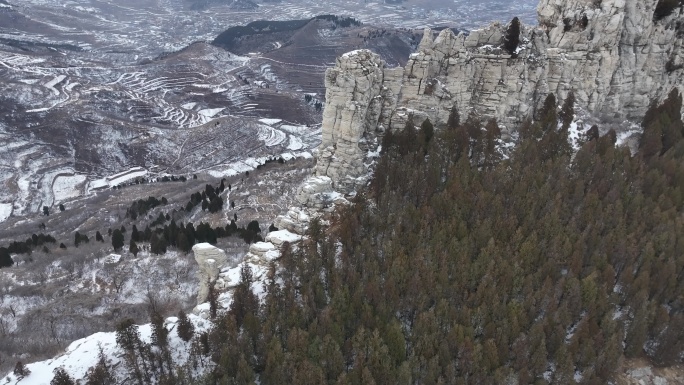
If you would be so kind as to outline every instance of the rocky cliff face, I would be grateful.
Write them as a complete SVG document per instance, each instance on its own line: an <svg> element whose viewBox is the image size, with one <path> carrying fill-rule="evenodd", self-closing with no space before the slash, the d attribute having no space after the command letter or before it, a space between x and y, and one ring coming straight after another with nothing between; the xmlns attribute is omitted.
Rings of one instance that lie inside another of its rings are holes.
<svg viewBox="0 0 684 385"><path fill-rule="evenodd" d="M507 26L495 23L484 29L456 36L447 28L434 39L432 31L426 30L417 52L412 54L405 68L389 68L378 56L367 50L354 51L339 58L335 67L326 72L326 106L323 117L323 134L318 156L317 175L330 177L335 190L345 193L364 183L373 151L377 148L379 135L386 129L402 127L410 115L418 124L427 117L438 126L445 123L452 108L456 107L462 117L474 113L485 119L496 118L506 134L511 134L522 120L533 115L548 93L553 93L562 101L572 89L580 107L599 117L637 119L643 116L651 101L664 98L674 86L683 89L684 39L684 23L681 6L662 19L655 20L654 14L658 0L541 0L538 9L539 27L522 26L519 46L514 55L502 48Z"/></svg>
<svg viewBox="0 0 684 385"><path fill-rule="evenodd" d="M199 276L199 281L198 304L206 301L209 293L209 285L217 281L219 277L220 269L227 261L227 256L225 252L207 243L199 243L192 247L195 259L199 266L198 274Z"/></svg>
<svg viewBox="0 0 684 385"><path fill-rule="evenodd" d="M564 97L570 89L575 91L578 101L590 111L618 118L638 118L644 115L651 101L661 99L675 87L683 88L681 65L684 61L684 22L681 6L670 15L657 21L655 15L657 0L541 0L538 9L540 26L548 31L547 67L547 79L549 91Z"/></svg>

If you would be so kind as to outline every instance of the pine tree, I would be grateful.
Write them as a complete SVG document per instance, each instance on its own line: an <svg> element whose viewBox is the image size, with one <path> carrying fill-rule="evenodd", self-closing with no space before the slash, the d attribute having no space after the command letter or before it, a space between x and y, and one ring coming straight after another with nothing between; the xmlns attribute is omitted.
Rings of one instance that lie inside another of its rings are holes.
<svg viewBox="0 0 684 385"><path fill-rule="evenodd" d="M186 313L182 309L178 314L177 333L179 338L188 343L192 338L194 334L194 326L192 322L188 317Z"/></svg>
<svg viewBox="0 0 684 385"><path fill-rule="evenodd" d="M157 311L153 311L150 316L150 321L152 329L152 333L151 338L152 344L160 347L164 348L168 346L168 333L169 333L164 324L164 319Z"/></svg>
<svg viewBox="0 0 684 385"><path fill-rule="evenodd" d="M14 263L14 262L7 248L3 247L0 247L0 268L7 267L11 267Z"/></svg>
<svg viewBox="0 0 684 385"><path fill-rule="evenodd" d="M136 349L141 343L139 331L137 326L132 319L126 319L118 324L116 330L116 340L117 344L124 350L132 351Z"/></svg>
<svg viewBox="0 0 684 385"><path fill-rule="evenodd" d="M207 283L208 287L208 294L207 301L210 306L210 319L216 319L218 312L218 293L215 287L215 282L209 280Z"/></svg>
<svg viewBox="0 0 684 385"><path fill-rule="evenodd" d="M112 245L115 251L119 251L123 248L124 244L124 236L120 230L121 229L117 229L113 231L112 236Z"/></svg>
<svg viewBox="0 0 684 385"><path fill-rule="evenodd" d="M187 236L184 231L179 231L177 235L176 242L176 247L180 250L186 253L187 253L191 250L192 246L189 241Z"/></svg>
<svg viewBox="0 0 684 385"><path fill-rule="evenodd" d="M446 129L449 130L456 130L460 125L460 116L458 110L456 106L453 106L450 112L446 125Z"/></svg>
<svg viewBox="0 0 684 385"><path fill-rule="evenodd" d="M421 130L420 134L424 141L426 145L431 141L434 135L434 128L428 117L421 125Z"/></svg>
<svg viewBox="0 0 684 385"><path fill-rule="evenodd" d="M559 114L559 118L562 123L562 129L568 129L574 118L574 112L575 98L574 94L571 90L568 94L567 98L566 98Z"/></svg>
<svg viewBox="0 0 684 385"><path fill-rule="evenodd" d="M102 235L99 231L96 231L96 235L95 237L96 241L103 242L104 242L104 239Z"/></svg>
<svg viewBox="0 0 684 385"><path fill-rule="evenodd" d="M507 28L504 38L504 47L514 58L518 56L516 52L520 42L520 22L518 17L514 17L511 22Z"/></svg>
<svg viewBox="0 0 684 385"><path fill-rule="evenodd" d="M74 380L62 367L54 368L54 378L50 381L50 385L74 385L76 384Z"/></svg>
<svg viewBox="0 0 684 385"><path fill-rule="evenodd" d="M31 372L21 361L18 361L15 366L13 373L16 377L21 378L23 378L29 376Z"/></svg>
<svg viewBox="0 0 684 385"><path fill-rule="evenodd" d="M129 252L131 253L136 257L140 250L139 249L136 243L132 238L129 245Z"/></svg>
<svg viewBox="0 0 684 385"><path fill-rule="evenodd" d="M107 359L101 346L98 346L98 360L97 364L93 367L89 368L85 376L85 385L116 385L117 381L111 372L110 366Z"/></svg>
<svg viewBox="0 0 684 385"><path fill-rule="evenodd" d="M131 237L131 241L140 242L140 234L135 224L132 226Z"/></svg>
<svg viewBox="0 0 684 385"><path fill-rule="evenodd" d="M158 255L166 253L167 249L167 244L166 240L164 236L159 236L155 231L150 239L150 251L154 254Z"/></svg>

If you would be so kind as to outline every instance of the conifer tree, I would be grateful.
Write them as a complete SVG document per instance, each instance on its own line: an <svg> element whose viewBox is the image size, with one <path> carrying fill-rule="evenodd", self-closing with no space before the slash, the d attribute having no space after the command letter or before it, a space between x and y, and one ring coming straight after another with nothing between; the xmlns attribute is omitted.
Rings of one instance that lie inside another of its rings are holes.
<svg viewBox="0 0 684 385"><path fill-rule="evenodd" d="M132 238L129 245L129 252L131 253L136 257L140 250L139 249L136 243Z"/></svg>
<svg viewBox="0 0 684 385"><path fill-rule="evenodd" d="M559 117L562 123L562 129L568 129L574 118L574 111L575 99L574 92L570 91L567 96L559 114Z"/></svg>
<svg viewBox="0 0 684 385"><path fill-rule="evenodd" d="M158 346L165 349L168 345L168 333L169 333L164 324L164 318L156 311L152 311L150 317L150 321L152 329L152 334L151 338L152 344Z"/></svg>
<svg viewBox="0 0 684 385"><path fill-rule="evenodd" d="M0 268L7 267L11 267L14 263L14 262L7 248L3 247L0 247Z"/></svg>
<svg viewBox="0 0 684 385"><path fill-rule="evenodd" d="M520 22L518 17L514 17L511 22L507 28L504 38L504 47L514 58L518 56L516 52L520 42Z"/></svg>
<svg viewBox="0 0 684 385"><path fill-rule="evenodd" d="M120 229L115 229L112 234L112 245L115 251L119 251L123 248L124 244L124 236Z"/></svg>
<svg viewBox="0 0 684 385"><path fill-rule="evenodd" d="M188 343L192 338L194 334L194 325L182 309L178 314L177 333L179 338Z"/></svg>
<svg viewBox="0 0 684 385"><path fill-rule="evenodd" d="M85 385L116 385L117 381L112 373L108 360L101 346L98 346L98 360L97 364L93 367L89 368L85 376Z"/></svg>
<svg viewBox="0 0 684 385"><path fill-rule="evenodd" d="M13 372L14 375L20 379L28 376L32 373L31 372L21 361L18 361L15 366Z"/></svg>
<svg viewBox="0 0 684 385"><path fill-rule="evenodd" d="M74 385L76 384L73 378L66 372L64 368L60 367L54 369L54 378L50 381L50 385Z"/></svg>

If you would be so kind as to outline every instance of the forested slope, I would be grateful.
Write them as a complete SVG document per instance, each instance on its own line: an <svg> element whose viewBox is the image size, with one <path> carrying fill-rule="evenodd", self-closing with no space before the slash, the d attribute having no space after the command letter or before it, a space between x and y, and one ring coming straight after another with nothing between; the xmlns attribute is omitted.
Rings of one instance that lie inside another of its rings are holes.
<svg viewBox="0 0 684 385"><path fill-rule="evenodd" d="M481 123L471 117L461 124L454 113L446 127L434 130L428 121L416 130L410 121L404 131L386 135L372 185L348 207L340 210L327 228L311 222L308 240L295 249L285 247L279 265L273 263L263 302L248 288L252 281L249 269L244 269L229 312L216 314L211 332L196 336L191 361L210 370L198 382L214 384L452 384L607 384L624 358L648 358L655 366L681 364L684 347L684 240L684 148L680 95L674 91L661 107L653 107L644 120L644 136L639 154L632 156L627 148L616 148L614 131L599 138L597 128L588 129L583 146L574 156L566 138L572 105L557 113L555 98L550 95L538 121L521 126L519 143L506 160L497 150L498 126L492 120L481 130ZM171 383L191 383L181 372L165 371L162 345L157 349L129 350L128 363L159 362L156 375ZM141 374L138 383L148 382Z"/></svg>

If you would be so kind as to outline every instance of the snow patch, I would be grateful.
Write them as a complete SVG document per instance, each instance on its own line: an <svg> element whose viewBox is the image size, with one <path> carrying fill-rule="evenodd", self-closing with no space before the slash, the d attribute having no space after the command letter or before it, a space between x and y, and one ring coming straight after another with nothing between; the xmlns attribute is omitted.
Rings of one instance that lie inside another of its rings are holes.
<svg viewBox="0 0 684 385"><path fill-rule="evenodd" d="M271 126L282 122L282 119L272 119L265 118L257 120L261 123Z"/></svg>
<svg viewBox="0 0 684 385"><path fill-rule="evenodd" d="M302 142L301 138L291 135L289 135L289 142L287 148L288 150L292 150L294 151L302 149L304 146L303 142Z"/></svg>
<svg viewBox="0 0 684 385"><path fill-rule="evenodd" d="M54 369L61 367L74 378L83 379L88 369L96 365L98 361L98 354L101 347L105 356L111 359L111 366L119 377L125 375L125 366L122 361L123 353L116 344L116 334L112 332L99 332L71 343L63 354L56 358L25 365L31 372L29 376L19 379L11 373L0 379L1 384L42 385L49 384L54 376ZM169 347L175 362L182 365L186 362L190 356L191 344L181 340L175 331L177 321L177 317L168 317L165 322L165 327L170 331L168 335L169 341ZM211 323L193 314L187 316L194 325L196 333L201 333L209 329ZM150 324L145 324L138 327L142 341L149 343L151 341L152 329Z"/></svg>
<svg viewBox="0 0 684 385"><path fill-rule="evenodd" d="M54 202L61 202L81 196L83 186L87 178L85 175L60 175L55 178L53 185Z"/></svg>
<svg viewBox="0 0 684 385"><path fill-rule="evenodd" d="M213 109L203 109L198 112L198 114L207 118L211 118L215 116L224 110L226 108L215 108Z"/></svg>
<svg viewBox="0 0 684 385"><path fill-rule="evenodd" d="M11 216L13 209L13 204L11 203L0 203L0 222L3 222Z"/></svg>

